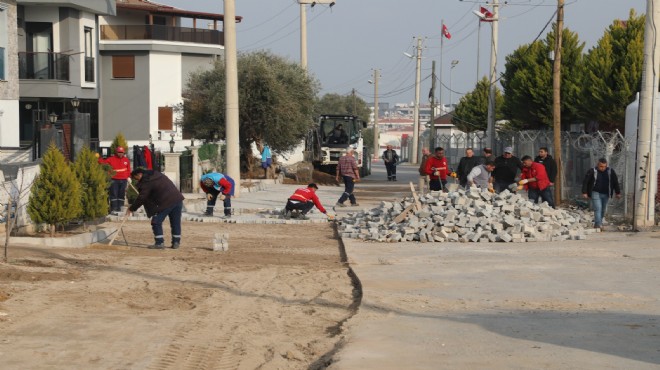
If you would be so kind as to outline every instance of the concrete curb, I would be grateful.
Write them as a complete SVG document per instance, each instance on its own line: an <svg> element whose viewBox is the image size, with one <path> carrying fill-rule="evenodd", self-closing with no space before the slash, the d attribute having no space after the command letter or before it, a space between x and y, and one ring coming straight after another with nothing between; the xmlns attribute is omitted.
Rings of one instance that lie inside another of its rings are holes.
<svg viewBox="0 0 660 370"><path fill-rule="evenodd" d="M34 237L10 237L10 243L35 246L66 248L84 248L91 244L95 243L108 238L115 232L117 231L117 227L108 227L90 232L69 237L56 238L46 237L42 238Z"/></svg>

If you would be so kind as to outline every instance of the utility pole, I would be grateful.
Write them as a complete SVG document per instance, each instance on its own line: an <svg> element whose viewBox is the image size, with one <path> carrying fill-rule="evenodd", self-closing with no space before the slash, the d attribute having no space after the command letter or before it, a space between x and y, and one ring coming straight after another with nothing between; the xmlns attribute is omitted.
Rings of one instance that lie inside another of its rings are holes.
<svg viewBox="0 0 660 370"><path fill-rule="evenodd" d="M300 64L303 69L307 71L307 25L306 6L310 4L313 7L318 4L328 4L332 8L335 4L335 0L298 0L300 7Z"/></svg>
<svg viewBox="0 0 660 370"><path fill-rule="evenodd" d="M357 117L357 109L356 94L356 90L354 87L352 90L353 112L353 115L356 115Z"/></svg>
<svg viewBox="0 0 660 370"><path fill-rule="evenodd" d="M436 61L432 61L432 76L431 99L431 118L429 131L430 135L429 142L429 151L433 152L435 145L435 102L436 76L435 72L436 68Z"/></svg>
<svg viewBox="0 0 660 370"><path fill-rule="evenodd" d="M561 204L562 186L561 187L563 175L562 164L561 122L561 72L564 14L564 0L558 0L557 19L556 24L554 57L553 68L553 128L554 154L557 165L557 176L554 185L555 186L554 193L555 205Z"/></svg>
<svg viewBox="0 0 660 370"><path fill-rule="evenodd" d="M655 223L655 201L654 197L657 189L657 177L655 161L656 151L656 125L657 113L656 100L658 88L658 77L655 72L657 67L657 62L660 58L658 50L658 38L655 31L660 19L660 0L647 0L647 5L644 44L644 57L642 75L642 86L640 95L637 140L637 153L635 173L635 201L633 225L634 229L640 231L652 227Z"/></svg>
<svg viewBox="0 0 660 370"><path fill-rule="evenodd" d="M300 0L300 63L302 68L307 72L307 30L306 23L307 25L306 14L306 3Z"/></svg>
<svg viewBox="0 0 660 370"><path fill-rule="evenodd" d="M374 85L374 129L373 127L374 153L373 157L374 159L378 158L380 148L379 141L379 130L378 123L379 113L378 90L378 83L380 72L378 69L374 69L373 83Z"/></svg>
<svg viewBox="0 0 660 370"><path fill-rule="evenodd" d="M495 104L496 82L497 78L496 73L498 39L499 9L499 0L493 0L492 7L493 5L493 15L491 25L492 29L491 42L490 79L489 93L488 102L487 131L488 147L493 148L495 141L495 113L496 109Z"/></svg>
<svg viewBox="0 0 660 370"><path fill-rule="evenodd" d="M420 96L421 74L421 62L422 42L422 38L418 36L417 40L416 69L415 92L414 112L413 135L413 143L412 148L413 152L411 158L411 164L418 164L418 159L419 131L419 114Z"/></svg>
<svg viewBox="0 0 660 370"><path fill-rule="evenodd" d="M235 24L235 0L224 0L224 16L223 27L225 42L225 69L226 79L225 112L226 120L225 124L226 138L226 152L227 174L234 179L237 184L240 184L240 158L239 135L239 104L238 87L237 54ZM234 191L234 196L238 197L240 194L240 185Z"/></svg>

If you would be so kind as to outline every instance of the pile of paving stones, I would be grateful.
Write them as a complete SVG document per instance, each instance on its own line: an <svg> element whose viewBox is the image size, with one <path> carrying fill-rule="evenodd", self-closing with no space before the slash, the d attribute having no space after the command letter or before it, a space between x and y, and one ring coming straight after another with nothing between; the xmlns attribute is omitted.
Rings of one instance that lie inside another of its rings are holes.
<svg viewBox="0 0 660 370"><path fill-rule="evenodd" d="M480 191L476 189L462 190L447 193L433 192L421 197L418 203L411 197L399 202L382 202L379 208L349 214L340 221L339 230L341 237L386 242L418 241L423 242L522 242L545 241L585 240L587 235L599 231L591 228L591 216L585 212L550 208L547 203L534 204L524 196L506 190L498 194ZM407 209L411 210L405 217L397 218Z"/></svg>

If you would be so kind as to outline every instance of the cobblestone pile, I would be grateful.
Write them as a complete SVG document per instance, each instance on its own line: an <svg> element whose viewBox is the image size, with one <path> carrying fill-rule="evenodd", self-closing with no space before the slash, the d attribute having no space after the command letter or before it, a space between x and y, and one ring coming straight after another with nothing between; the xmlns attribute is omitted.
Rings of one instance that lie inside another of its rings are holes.
<svg viewBox="0 0 660 370"><path fill-rule="evenodd" d="M412 197L406 198L399 202L382 202L380 207L349 214L340 221L339 230L342 237L387 242L419 241L424 242L517 242L583 240L590 234L600 231L591 227L591 216L582 212L551 208L546 203L536 205L521 195L505 191L499 194L480 191L476 189L461 190L455 192L426 194L417 201Z"/></svg>

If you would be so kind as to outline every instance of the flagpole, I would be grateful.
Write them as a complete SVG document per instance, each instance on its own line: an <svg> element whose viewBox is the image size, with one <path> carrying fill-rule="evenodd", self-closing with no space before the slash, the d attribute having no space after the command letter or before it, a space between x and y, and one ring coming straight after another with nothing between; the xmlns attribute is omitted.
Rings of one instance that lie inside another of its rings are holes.
<svg viewBox="0 0 660 370"><path fill-rule="evenodd" d="M441 40L440 60L439 73L439 102L441 110L440 116L444 115L443 93L442 95L443 87L442 79L443 75L443 55L444 37L445 39L444 30L444 19L441 19L441 25L442 35L440 36ZM433 154L434 148L429 148Z"/></svg>

